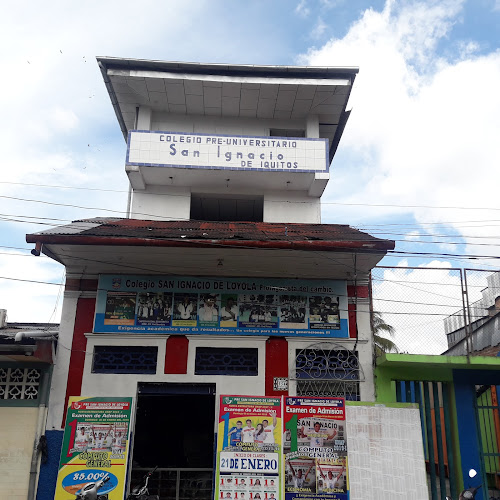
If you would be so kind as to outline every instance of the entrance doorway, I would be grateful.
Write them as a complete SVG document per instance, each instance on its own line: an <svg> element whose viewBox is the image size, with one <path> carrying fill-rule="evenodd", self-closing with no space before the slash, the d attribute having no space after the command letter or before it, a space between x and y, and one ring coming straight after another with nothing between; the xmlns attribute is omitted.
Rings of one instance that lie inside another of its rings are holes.
<svg viewBox="0 0 500 500"><path fill-rule="evenodd" d="M139 384L132 463L132 484L137 483L147 470L158 467L150 482L150 493L159 495L161 500L187 500L195 497L208 500L212 498L212 484L214 453L215 384Z"/></svg>

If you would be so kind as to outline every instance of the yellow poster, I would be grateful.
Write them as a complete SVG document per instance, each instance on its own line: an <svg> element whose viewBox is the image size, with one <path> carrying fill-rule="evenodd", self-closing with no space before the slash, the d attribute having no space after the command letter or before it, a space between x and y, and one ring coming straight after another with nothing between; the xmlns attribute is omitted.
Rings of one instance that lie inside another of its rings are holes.
<svg viewBox="0 0 500 500"><path fill-rule="evenodd" d="M132 398L72 397L69 399L55 495L55 500L69 500L83 497L96 492L102 500L123 500L125 492L127 461L129 446Z"/></svg>

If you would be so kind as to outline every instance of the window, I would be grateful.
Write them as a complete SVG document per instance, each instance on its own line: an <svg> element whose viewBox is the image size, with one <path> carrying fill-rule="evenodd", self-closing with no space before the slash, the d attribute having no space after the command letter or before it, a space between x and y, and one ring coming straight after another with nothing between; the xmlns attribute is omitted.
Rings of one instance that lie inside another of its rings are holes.
<svg viewBox="0 0 500 500"><path fill-rule="evenodd" d="M364 379L358 360L358 353L330 343L320 343L301 350L296 350L295 367L292 379L296 381L296 388L297 396L326 397L344 397L348 400L360 400L359 389L359 382Z"/></svg>
<svg viewBox="0 0 500 500"><path fill-rule="evenodd" d="M273 137L305 137L305 130L297 129L270 129L270 136Z"/></svg>
<svg viewBox="0 0 500 500"><path fill-rule="evenodd" d="M238 196L240 197L227 197L204 194L191 194L191 201L190 218L193 220L216 221L240 221L263 222L263 196L251 197Z"/></svg>
<svg viewBox="0 0 500 500"><path fill-rule="evenodd" d="M156 374L157 358L157 347L121 346L94 346L94 352L92 373L145 374Z"/></svg>
<svg viewBox="0 0 500 500"><path fill-rule="evenodd" d="M221 348L199 347L196 350L195 367L195 375L220 375L258 376L258 349L254 348Z"/></svg>

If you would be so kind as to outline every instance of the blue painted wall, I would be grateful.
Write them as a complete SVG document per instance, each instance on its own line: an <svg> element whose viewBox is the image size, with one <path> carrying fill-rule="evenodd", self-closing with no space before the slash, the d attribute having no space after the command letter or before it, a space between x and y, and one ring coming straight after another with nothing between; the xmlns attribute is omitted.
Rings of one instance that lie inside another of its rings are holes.
<svg viewBox="0 0 500 500"><path fill-rule="evenodd" d="M64 431L46 431L47 444L48 448L48 459L45 464L41 464L38 485L36 500L52 500L54 499L57 476L61 450Z"/></svg>
<svg viewBox="0 0 500 500"><path fill-rule="evenodd" d="M464 482L464 487L468 487L477 486L481 484L485 485L486 476L482 466L480 455L480 437L476 413L475 404L476 394L475 385L496 385L500 383L500 371L492 370L453 370L453 376L457 415L457 423L460 445L460 451L462 467L462 475ZM487 499L487 488L482 488L478 493L476 497L478 500L482 498ZM475 469L479 474L473 479L469 478L468 473L470 469Z"/></svg>

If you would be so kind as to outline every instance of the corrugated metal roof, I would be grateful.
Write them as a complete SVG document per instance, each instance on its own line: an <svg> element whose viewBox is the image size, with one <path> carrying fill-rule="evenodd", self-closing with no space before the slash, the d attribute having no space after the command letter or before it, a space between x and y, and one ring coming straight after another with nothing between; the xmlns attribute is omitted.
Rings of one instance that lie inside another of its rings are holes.
<svg viewBox="0 0 500 500"><path fill-rule="evenodd" d="M78 240L86 237L101 238L133 238L153 240L222 240L270 242L276 241L299 242L318 242L361 243L374 244L377 248L385 250L394 248L394 242L390 240L379 239L346 225L330 224L313 224L249 222L168 221L108 218L96 218L75 221L71 224L27 236L27 242L43 241L50 244L50 237L65 236L70 236L74 244L78 244Z"/></svg>

